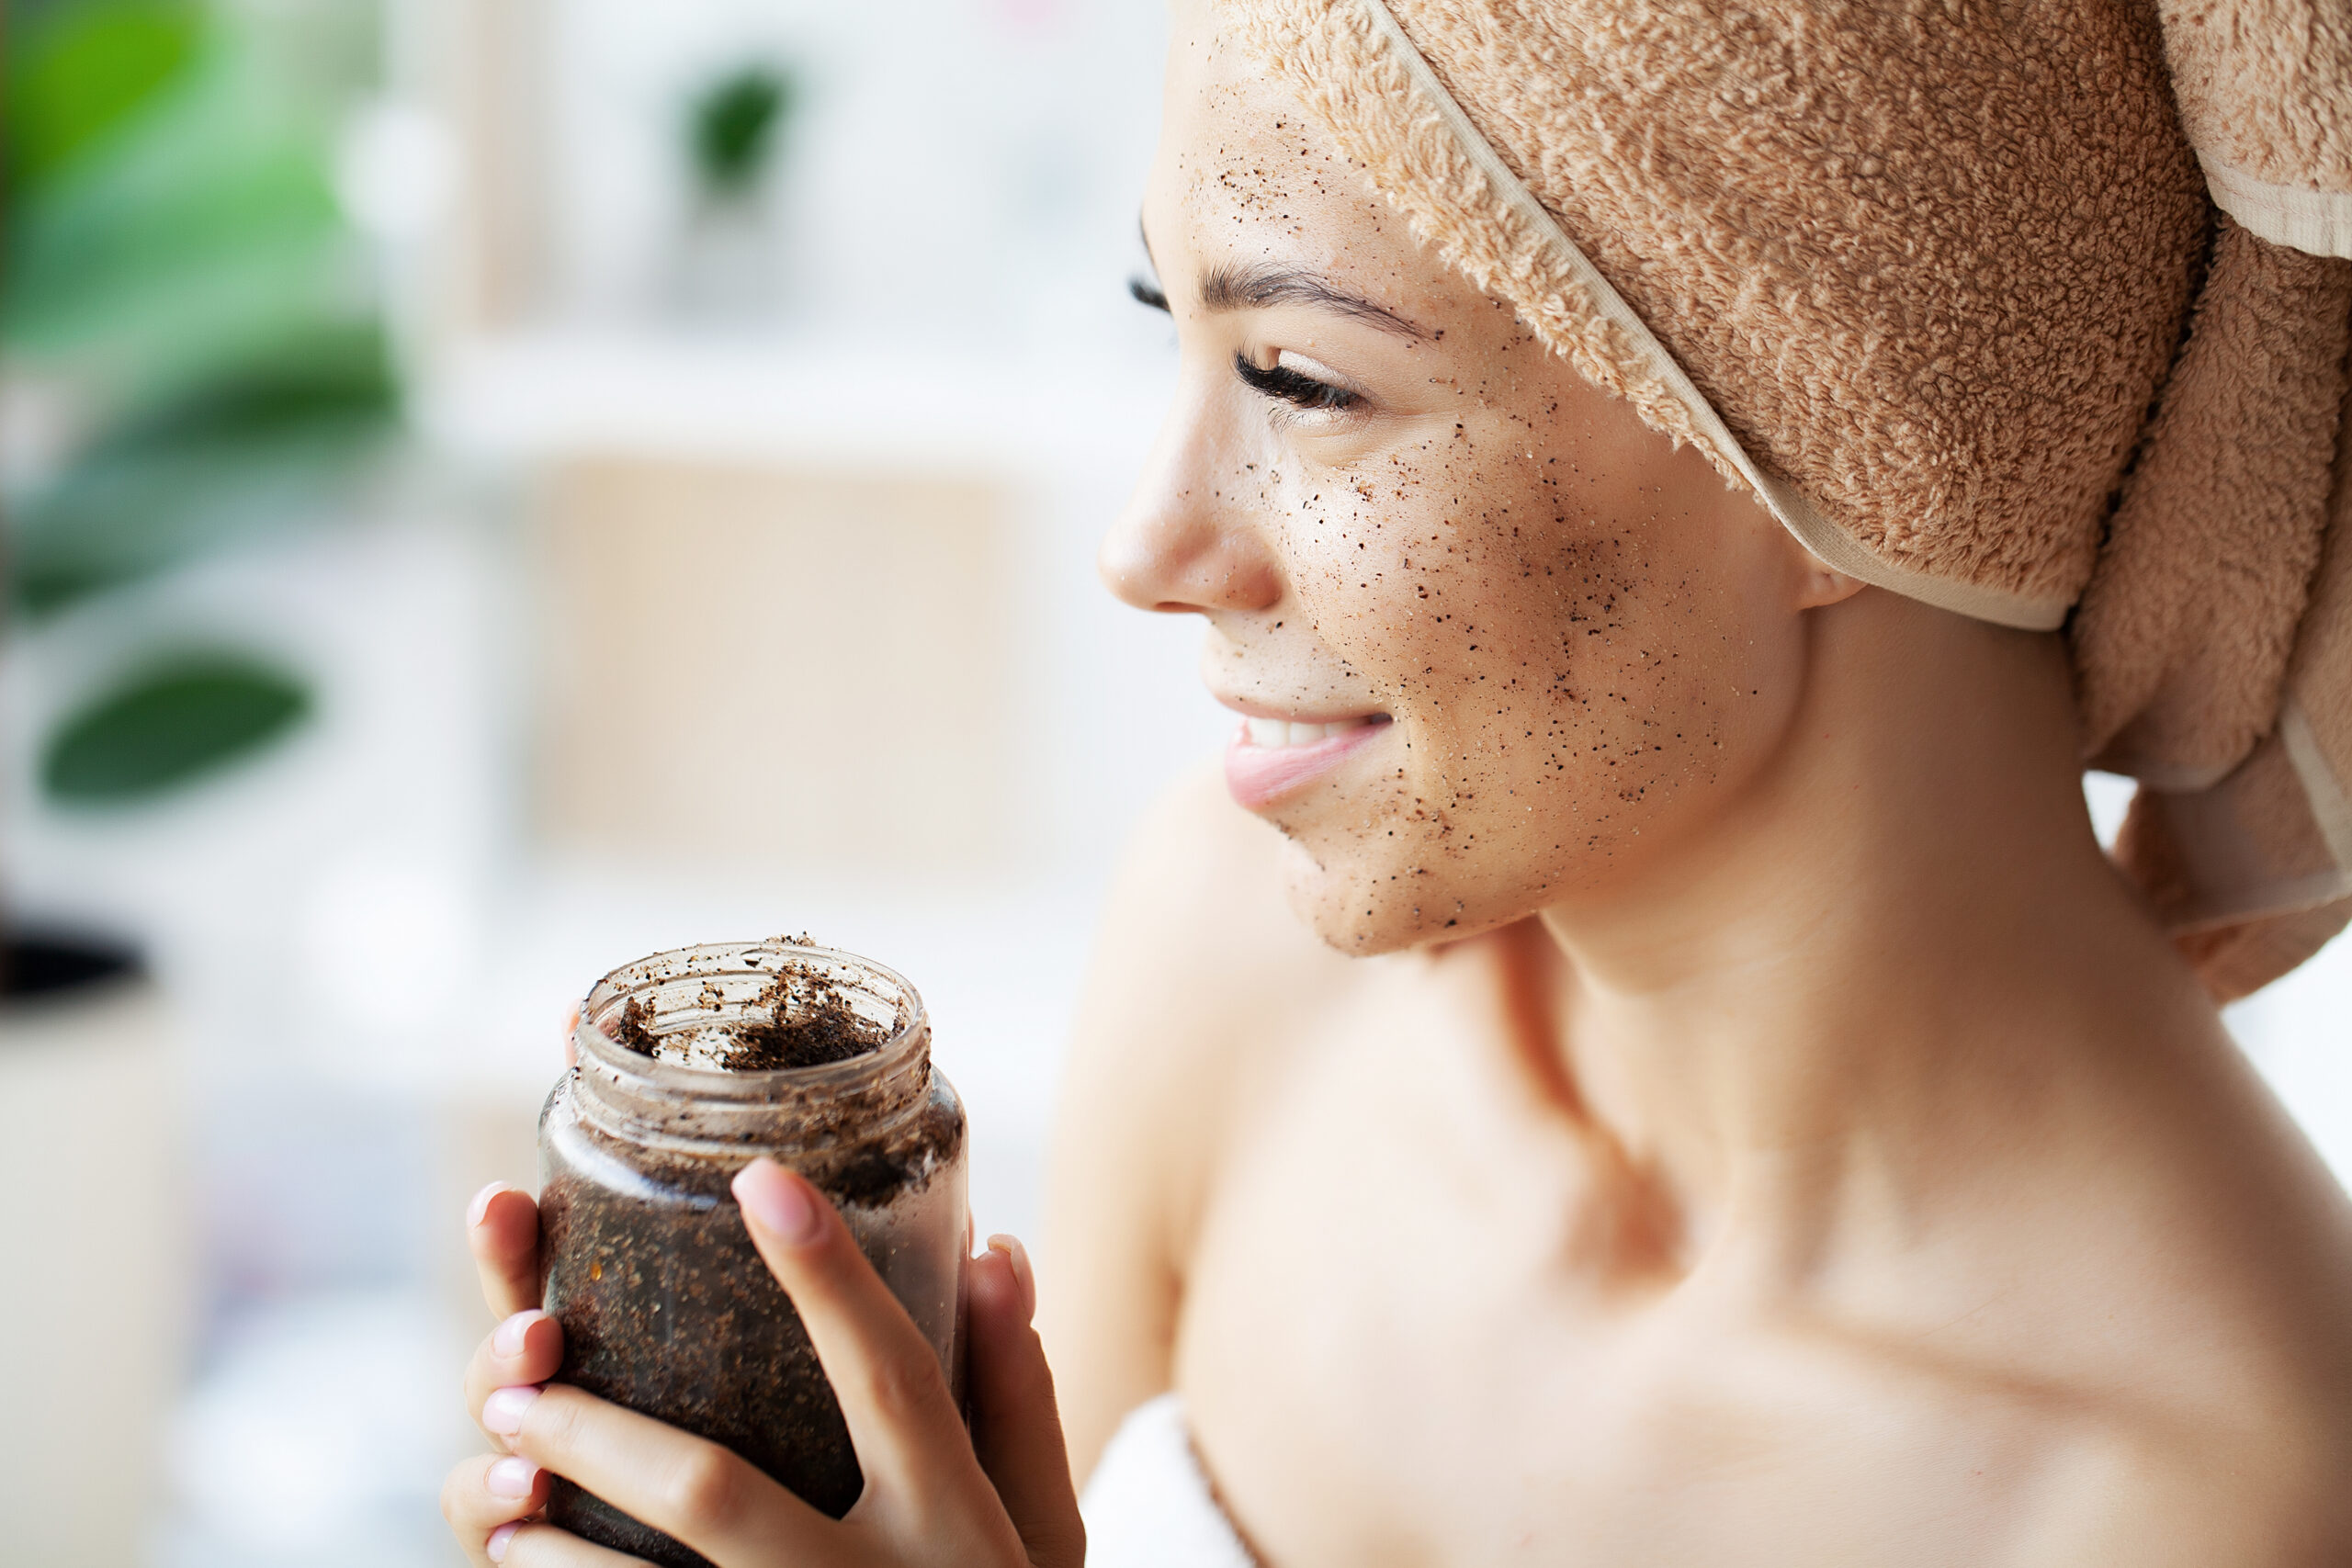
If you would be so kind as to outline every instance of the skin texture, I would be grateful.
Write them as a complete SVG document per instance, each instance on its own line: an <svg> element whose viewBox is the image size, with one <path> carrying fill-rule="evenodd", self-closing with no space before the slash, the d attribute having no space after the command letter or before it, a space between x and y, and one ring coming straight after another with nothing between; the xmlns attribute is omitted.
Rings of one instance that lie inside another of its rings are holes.
<svg viewBox="0 0 2352 1568"><path fill-rule="evenodd" d="M1191 6L1179 7L1163 132L1143 220L1179 339L1179 391L1148 469L1101 554L1105 580L1136 606L1203 617L1209 688L1242 711L1307 721L1386 716L1338 765L1243 814L1205 777L1176 794L1142 832L1105 922L1058 1135L1044 1318L1081 1476L1137 1400L1177 1387L1222 1501L1270 1563L2315 1563L2352 1555L2352 1211L2236 1052L2201 990L2097 848L2079 794L2077 725L2057 639L1990 627L1850 583L1812 561L1758 507L1533 346L1515 321L1432 255ZM1261 389L1280 367L1344 389L1346 407L1298 407Z"/></svg>

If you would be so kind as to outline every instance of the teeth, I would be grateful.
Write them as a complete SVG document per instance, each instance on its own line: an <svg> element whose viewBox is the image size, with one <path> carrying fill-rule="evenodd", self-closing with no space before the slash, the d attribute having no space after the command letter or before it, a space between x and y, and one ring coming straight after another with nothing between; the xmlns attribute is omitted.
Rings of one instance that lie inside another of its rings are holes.
<svg viewBox="0 0 2352 1568"><path fill-rule="evenodd" d="M1270 749L1309 745L1341 735L1363 727L1371 721L1365 717L1324 724L1296 723L1275 719L1249 716L1244 719L1245 729L1251 746Z"/></svg>

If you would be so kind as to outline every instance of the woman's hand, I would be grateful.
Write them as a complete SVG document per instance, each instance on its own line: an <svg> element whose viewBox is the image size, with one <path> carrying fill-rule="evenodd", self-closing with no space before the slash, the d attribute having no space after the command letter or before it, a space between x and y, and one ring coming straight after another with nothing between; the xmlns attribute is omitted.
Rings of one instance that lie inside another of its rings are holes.
<svg viewBox="0 0 2352 1568"><path fill-rule="evenodd" d="M495 1187L475 1199L469 1235L492 1308L509 1314L475 1355L465 1380L469 1406L494 1445L509 1451L460 1464L444 1487L444 1512L472 1560L520 1568L585 1568L634 1562L538 1521L549 1472L560 1474L726 1568L992 1564L1078 1568L1085 1549L1047 1367L1030 1322L1035 1297L1026 1256L1011 1237L996 1237L971 1267L967 1297L972 1429L967 1433L931 1347L879 1279L831 1205L807 1181L762 1158L739 1174L733 1186L753 1242L797 1308L838 1396L866 1485L847 1517L831 1520L729 1450L563 1385L541 1386L561 1362L560 1326L537 1309L537 1211L527 1194Z"/></svg>

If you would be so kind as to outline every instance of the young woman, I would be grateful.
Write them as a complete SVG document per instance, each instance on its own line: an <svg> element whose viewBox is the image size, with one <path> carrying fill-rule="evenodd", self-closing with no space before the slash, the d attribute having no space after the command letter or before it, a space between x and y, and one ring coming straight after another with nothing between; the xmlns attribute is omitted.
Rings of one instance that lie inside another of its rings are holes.
<svg viewBox="0 0 2352 1568"><path fill-rule="evenodd" d="M526 1194L486 1194L470 1226L499 1327L474 1359L467 1392L496 1452L452 1474L447 1511L472 1559L533 1568L622 1561L533 1519L554 1471L734 1568L825 1563L1077 1563L1086 1555L1071 1478L1093 1475L1094 1562L2320 1564L2352 1560L2352 1209L2235 1051L2160 916L2199 866L2191 815L2141 814L2126 854L2172 848L2173 880L2134 888L2093 840L2078 783L2086 750L2164 751L2162 703L2106 698L2098 641L2126 642L2098 536L2120 541L2165 453L2140 426L2216 329L2174 353L2193 291L2237 288L2178 134L2148 20L2086 4L2038 45L2025 20L1834 14L1835 28L1576 6L1297 3L1180 9L1144 230L1182 358L1176 408L1102 567L1129 604L1203 617L1206 683L1243 722L1222 773L1185 784L1143 829L1107 918L1062 1112L1042 1352L1026 1258L1002 1240L974 1265L971 1437L923 1347L812 1189L763 1161L737 1183L751 1232L803 1314L848 1416L868 1490L838 1523L714 1447L554 1383L560 1333L536 1305L535 1215ZM1992 254L1933 212L1907 215L1937 267L1857 266L1850 253L1905 231L1804 185L1856 178L1861 154L1790 152L1792 95L1851 130L1878 104L1955 103L1925 152L1883 115L1864 140L1879 167L1998 227L2060 213L2055 233ZM2295 657L2309 715L2256 726L2234 781L2295 725L2340 762L2342 669ZM1945 180L1952 130L2012 112L2041 127L1996 178ZM2300 265L2297 299L2343 333L2352 281ZM1980 421L1987 386L2052 405L2022 435ZM2062 253L2109 296L2024 287ZM1856 313L1846 341L1783 341L1838 300ZM2258 961L2206 920L2205 976ZM1645 219L1620 209L1634 175L1672 187ZM2080 27L2103 28L2081 74L2052 79ZM1673 115L1631 116L1639 90L1698 95ZM1913 90L1948 65L1978 96ZM1793 213L1785 243L1740 204ZM1777 195L1736 163L1797 170ZM1761 114L1755 140L1701 121Z"/></svg>

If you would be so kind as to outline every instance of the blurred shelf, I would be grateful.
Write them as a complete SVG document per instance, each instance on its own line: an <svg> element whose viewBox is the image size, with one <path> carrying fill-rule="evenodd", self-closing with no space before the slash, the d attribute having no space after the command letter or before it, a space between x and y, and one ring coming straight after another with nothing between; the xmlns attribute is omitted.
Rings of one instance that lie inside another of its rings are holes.
<svg viewBox="0 0 2352 1568"><path fill-rule="evenodd" d="M702 333L683 328L625 331L559 330L479 340L445 351L421 378L413 407L426 436L461 457L530 462L617 451L640 456L1039 478L1132 472L1159 423L1174 377L1173 355L1011 356L922 344L847 343L759 333Z"/></svg>

